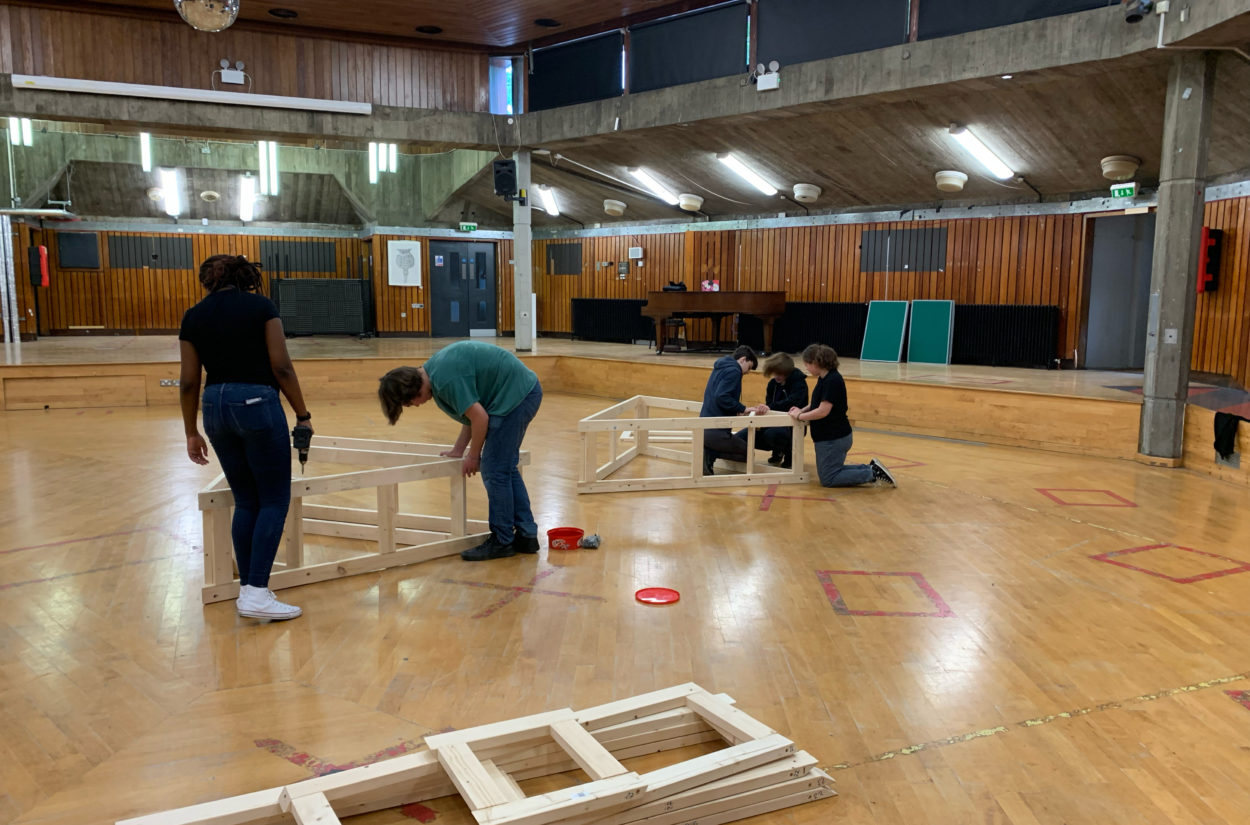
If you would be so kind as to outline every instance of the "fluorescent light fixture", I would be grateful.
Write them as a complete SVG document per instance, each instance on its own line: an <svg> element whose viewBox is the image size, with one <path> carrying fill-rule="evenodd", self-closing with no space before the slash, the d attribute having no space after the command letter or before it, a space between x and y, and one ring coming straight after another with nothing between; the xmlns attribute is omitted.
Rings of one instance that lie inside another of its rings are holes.
<svg viewBox="0 0 1250 825"><path fill-rule="evenodd" d="M379 145L379 148L377 158L378 172L387 172L388 156L389 158L388 144L383 143Z"/></svg>
<svg viewBox="0 0 1250 825"><path fill-rule="evenodd" d="M140 142L141 162L143 172L151 172L152 168L151 137L149 133L141 132L139 136Z"/></svg>
<svg viewBox="0 0 1250 825"><path fill-rule="evenodd" d="M268 169L270 178L269 185L269 194L276 196L279 194L279 175L277 145L276 141L269 141L268 152L269 150L269 160Z"/></svg>
<svg viewBox="0 0 1250 825"><path fill-rule="evenodd" d="M22 141L23 145L29 147L33 145L33 136L32 123L29 118L21 118L20 120L22 136Z"/></svg>
<svg viewBox="0 0 1250 825"><path fill-rule="evenodd" d="M8 130L11 144L18 147L21 143L21 130L19 118L11 116L8 119Z"/></svg>
<svg viewBox="0 0 1250 825"><path fill-rule="evenodd" d="M545 210L550 216L559 216L560 212L554 193L550 186L544 185L539 185L537 189Z"/></svg>
<svg viewBox="0 0 1250 825"><path fill-rule="evenodd" d="M269 195L269 164L268 141L258 141L258 170L260 185L260 192L265 195Z"/></svg>
<svg viewBox="0 0 1250 825"><path fill-rule="evenodd" d="M376 184L378 180L378 144L370 141L368 150L369 166L369 183Z"/></svg>
<svg viewBox="0 0 1250 825"><path fill-rule="evenodd" d="M253 221L256 195L256 179L249 175L245 175L241 178L240 187L239 216L241 221L248 222Z"/></svg>
<svg viewBox="0 0 1250 825"><path fill-rule="evenodd" d="M1015 176L1014 171L1009 167L965 127L952 123L949 130L951 136L958 142L971 154L996 178L1006 180Z"/></svg>
<svg viewBox="0 0 1250 825"><path fill-rule="evenodd" d="M718 154L718 159L741 177L767 196L774 196L779 191L746 166L731 153Z"/></svg>
<svg viewBox="0 0 1250 825"><path fill-rule="evenodd" d="M391 173L397 172L397 144L391 143L389 146L389 159L388 168Z"/></svg>
<svg viewBox="0 0 1250 825"><path fill-rule="evenodd" d="M178 173L176 169L160 169L161 186L163 194L163 207L166 214L172 217L176 217L180 214L182 207L181 189L179 184Z"/></svg>
<svg viewBox="0 0 1250 825"><path fill-rule="evenodd" d="M678 199L673 193L658 182L645 170L639 167L631 167L628 171L645 187L657 197L669 204L674 206L678 204Z"/></svg>
<svg viewBox="0 0 1250 825"><path fill-rule="evenodd" d="M175 100L259 107L283 108L360 115L372 115L372 105L368 103L197 89L56 77L13 74L10 81L15 89L42 90Z"/></svg>

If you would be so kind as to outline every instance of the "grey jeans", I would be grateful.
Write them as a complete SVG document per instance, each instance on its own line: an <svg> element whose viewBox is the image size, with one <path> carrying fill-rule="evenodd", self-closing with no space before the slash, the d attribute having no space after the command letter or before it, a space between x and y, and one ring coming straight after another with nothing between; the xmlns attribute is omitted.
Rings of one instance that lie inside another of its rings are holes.
<svg viewBox="0 0 1250 825"><path fill-rule="evenodd" d="M825 487L837 487L861 485L873 482L874 478L871 466L862 464L850 465L845 464L845 458L853 443L853 433L838 439L815 442L816 463L820 484Z"/></svg>

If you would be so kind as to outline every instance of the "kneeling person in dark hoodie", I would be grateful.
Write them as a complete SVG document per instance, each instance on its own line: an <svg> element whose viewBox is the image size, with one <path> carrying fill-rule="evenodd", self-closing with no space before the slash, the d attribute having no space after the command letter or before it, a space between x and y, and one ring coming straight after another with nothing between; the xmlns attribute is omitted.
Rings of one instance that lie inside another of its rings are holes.
<svg viewBox="0 0 1250 825"><path fill-rule="evenodd" d="M742 415L750 409L762 413L768 410L766 404L747 409L740 401L743 375L758 367L758 356L749 346L740 346L730 355L722 357L715 362L706 387L700 417L717 417ZM747 454L747 440L735 436L729 428L705 430L703 468L704 475L713 475L713 465L717 457L735 461L745 461Z"/></svg>

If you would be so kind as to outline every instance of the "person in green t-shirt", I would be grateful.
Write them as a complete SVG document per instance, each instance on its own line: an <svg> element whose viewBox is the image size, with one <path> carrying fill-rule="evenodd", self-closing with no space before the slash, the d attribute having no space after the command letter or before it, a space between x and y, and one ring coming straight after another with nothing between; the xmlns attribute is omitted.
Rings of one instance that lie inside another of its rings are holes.
<svg viewBox="0 0 1250 825"><path fill-rule="evenodd" d="M383 411L391 426L396 423L404 407L419 406L432 399L442 411L463 425L453 448L440 454L449 457L463 457L463 472L468 477L480 471L488 497L491 534L485 542L461 553L462 560L478 561L538 552L537 526L519 466L519 450L525 434L541 403L543 391L536 375L513 354L497 346L477 341L457 341L438 351L422 367L402 366L390 371L380 378L378 393Z"/></svg>

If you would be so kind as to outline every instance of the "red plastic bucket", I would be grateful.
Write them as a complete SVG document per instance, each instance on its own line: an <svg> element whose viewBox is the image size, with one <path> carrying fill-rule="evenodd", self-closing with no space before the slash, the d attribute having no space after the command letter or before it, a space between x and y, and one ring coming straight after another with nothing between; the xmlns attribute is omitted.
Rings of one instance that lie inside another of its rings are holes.
<svg viewBox="0 0 1250 825"><path fill-rule="evenodd" d="M547 530L548 545L551 550L574 550L578 549L578 543L585 533L581 528L560 527Z"/></svg>

